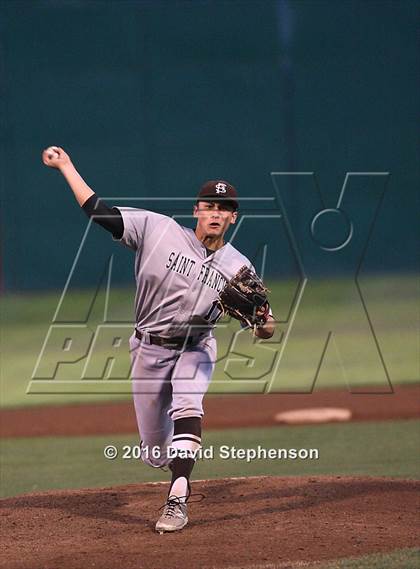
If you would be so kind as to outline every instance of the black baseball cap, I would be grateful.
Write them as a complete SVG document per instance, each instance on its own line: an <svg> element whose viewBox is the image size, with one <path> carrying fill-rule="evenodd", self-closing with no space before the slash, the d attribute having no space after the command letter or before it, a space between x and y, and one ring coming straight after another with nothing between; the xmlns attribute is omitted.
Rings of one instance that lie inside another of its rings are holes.
<svg viewBox="0 0 420 569"><path fill-rule="evenodd" d="M237 193L235 187L225 180L210 180L203 185L197 197L197 201L218 201L227 203L232 205L235 210L238 209L239 205L237 199Z"/></svg>

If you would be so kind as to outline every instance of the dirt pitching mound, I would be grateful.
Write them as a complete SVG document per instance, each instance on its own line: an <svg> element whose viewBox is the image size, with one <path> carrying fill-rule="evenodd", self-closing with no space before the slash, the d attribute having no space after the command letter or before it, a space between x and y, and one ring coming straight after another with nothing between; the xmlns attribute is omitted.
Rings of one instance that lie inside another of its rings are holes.
<svg viewBox="0 0 420 569"><path fill-rule="evenodd" d="M416 506L420 483L394 479L333 477L300 478L254 477L194 482L194 491L206 494L205 501L189 505L190 524L179 533L159 535L154 532L154 525L167 489L167 484L143 484L112 488L57 491L1 500L3 519L3 550L0 567L11 569L77 569L92 567L103 569L119 567L138 569L189 569L250 568L257 564L272 563L280 567L294 567L294 563L332 559L417 546L420 542L419 519Z"/></svg>

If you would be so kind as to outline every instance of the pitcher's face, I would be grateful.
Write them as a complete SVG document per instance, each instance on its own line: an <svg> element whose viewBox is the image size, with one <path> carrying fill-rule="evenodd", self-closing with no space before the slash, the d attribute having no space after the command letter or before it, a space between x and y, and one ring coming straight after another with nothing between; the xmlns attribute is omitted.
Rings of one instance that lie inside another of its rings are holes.
<svg viewBox="0 0 420 569"><path fill-rule="evenodd" d="M233 210L232 206L227 203L211 201L199 201L197 205L195 205L193 214L197 221L197 229L208 237L223 237L230 225L235 223L237 218L237 212Z"/></svg>

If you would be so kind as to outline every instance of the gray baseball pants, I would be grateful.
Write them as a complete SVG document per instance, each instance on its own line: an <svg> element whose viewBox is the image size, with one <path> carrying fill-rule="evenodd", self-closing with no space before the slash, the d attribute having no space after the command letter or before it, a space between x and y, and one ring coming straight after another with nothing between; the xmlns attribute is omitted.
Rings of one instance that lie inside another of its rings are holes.
<svg viewBox="0 0 420 569"><path fill-rule="evenodd" d="M167 453L167 447L171 445L175 420L188 417L203 417L202 401L211 380L216 360L216 341L214 337L205 337L197 345L181 350L170 349L149 343L147 334L140 340L133 334L129 341L130 346L132 390L138 427L142 443L142 461L154 467L166 466L171 460ZM159 450L152 453L153 446Z"/></svg>

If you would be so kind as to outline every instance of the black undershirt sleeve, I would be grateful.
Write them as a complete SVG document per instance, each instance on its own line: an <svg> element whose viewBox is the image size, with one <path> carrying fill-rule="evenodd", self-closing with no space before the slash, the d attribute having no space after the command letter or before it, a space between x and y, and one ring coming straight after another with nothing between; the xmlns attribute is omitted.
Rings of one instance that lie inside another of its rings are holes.
<svg viewBox="0 0 420 569"><path fill-rule="evenodd" d="M124 225L122 216L117 208L111 208L94 193L83 205L82 208L90 219L92 217L94 222L97 223L107 230L112 233L113 237L117 239L121 239L124 231Z"/></svg>

